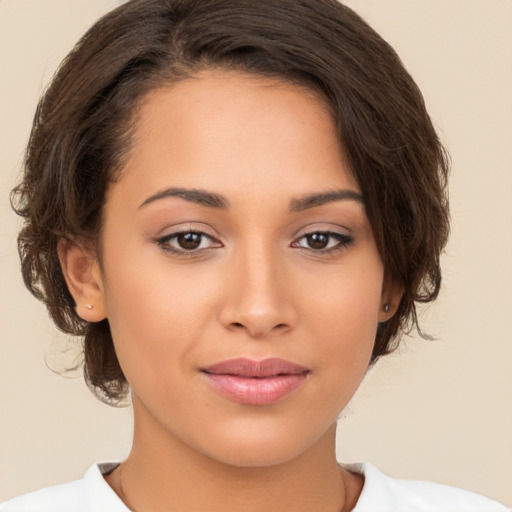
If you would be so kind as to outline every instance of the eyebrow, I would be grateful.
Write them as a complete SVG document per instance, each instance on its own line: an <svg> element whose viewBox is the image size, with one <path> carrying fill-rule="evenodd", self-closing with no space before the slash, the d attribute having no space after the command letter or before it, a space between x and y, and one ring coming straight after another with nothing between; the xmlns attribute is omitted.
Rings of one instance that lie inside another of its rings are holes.
<svg viewBox="0 0 512 512"><path fill-rule="evenodd" d="M229 208L229 201L222 195L204 190L198 189L189 189L176 187L172 187L167 189L159 191L145 200L138 208L142 208L149 204L162 199L171 197L175 197L204 206L212 208L225 209ZM301 197L292 199L289 206L289 212L294 213L299 212L333 202L347 200L355 201L364 204L363 196L359 193L353 190L347 189L338 190L309 194Z"/></svg>
<svg viewBox="0 0 512 512"><path fill-rule="evenodd" d="M300 198L294 199L290 202L289 211L291 213L299 212L333 202L346 200L359 202L364 205L364 200L362 195L354 190L346 189L341 190L327 191L325 192L309 194Z"/></svg>
<svg viewBox="0 0 512 512"><path fill-rule="evenodd" d="M146 199L139 207L140 208L158 200L171 197L176 197L204 206L213 208L226 209L228 208L229 204L228 200L222 195L198 189L189 189L173 187L158 192Z"/></svg>

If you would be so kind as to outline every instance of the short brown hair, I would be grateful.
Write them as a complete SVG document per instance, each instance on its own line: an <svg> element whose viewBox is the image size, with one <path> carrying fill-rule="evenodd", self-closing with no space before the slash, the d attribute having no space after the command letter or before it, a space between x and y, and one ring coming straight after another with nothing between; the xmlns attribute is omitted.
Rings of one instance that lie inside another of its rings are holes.
<svg viewBox="0 0 512 512"><path fill-rule="evenodd" d="M435 300L441 286L440 256L449 232L446 186L449 162L427 113L421 93L392 48L354 12L335 0L130 0L100 19L83 37L62 64L38 106L26 154L22 181L13 192L13 206L25 220L18 241L24 280L30 291L47 305L51 317L63 332L84 337L84 372L87 383L100 399L115 404L127 393L127 383L116 356L107 319L98 323L87 323L78 316L59 263L57 248L60 238L71 237L76 240L97 241L102 225L102 211L107 187L114 179L130 144L131 129L139 100L154 87L190 76L205 68L218 67L268 76L307 86L323 95L331 109L349 165L362 190L368 215L388 280L404 292L395 316L378 327L372 362L396 348L400 333L418 325L415 303Z"/></svg>

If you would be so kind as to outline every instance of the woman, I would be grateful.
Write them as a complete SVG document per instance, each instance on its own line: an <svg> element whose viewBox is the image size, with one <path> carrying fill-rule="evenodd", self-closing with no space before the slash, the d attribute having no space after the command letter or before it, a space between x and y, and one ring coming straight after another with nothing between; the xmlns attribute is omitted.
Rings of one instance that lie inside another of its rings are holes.
<svg viewBox="0 0 512 512"><path fill-rule="evenodd" d="M85 379L100 399L115 404L131 391L136 424L132 452L122 464L95 465L81 481L39 491L4 504L0 510L333 510L506 510L483 497L438 485L390 479L371 466L339 466L334 455L336 418L352 397L369 366L396 346L399 333L417 323L415 304L436 299L440 285L439 257L447 239L446 159L418 90L391 48L353 12L331 0L250 1L134 0L123 5L97 23L70 54L39 106L27 153L24 178L14 195L17 212L26 219L19 240L25 283L45 303L59 329L84 337Z"/></svg>

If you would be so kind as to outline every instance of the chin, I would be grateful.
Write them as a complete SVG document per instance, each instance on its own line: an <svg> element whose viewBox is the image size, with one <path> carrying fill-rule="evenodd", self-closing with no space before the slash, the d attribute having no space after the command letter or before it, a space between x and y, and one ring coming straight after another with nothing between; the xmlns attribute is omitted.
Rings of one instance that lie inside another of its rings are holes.
<svg viewBox="0 0 512 512"><path fill-rule="evenodd" d="M315 445L320 442L321 438L330 433L331 429L325 432L305 432L298 428L291 429L277 428L257 428L253 426L245 429L234 429L228 433L215 439L210 439L209 445L210 449L203 452L209 457L222 463L237 467L253 468L275 466L281 465L291 461L305 454ZM334 434L332 438L334 444Z"/></svg>
<svg viewBox="0 0 512 512"><path fill-rule="evenodd" d="M272 446L262 450L260 447L253 449L249 447L243 447L242 449L225 451L221 454L216 453L209 455L217 461L230 466L241 468L261 468L281 465L296 459L303 451L299 449L293 450L285 450Z"/></svg>

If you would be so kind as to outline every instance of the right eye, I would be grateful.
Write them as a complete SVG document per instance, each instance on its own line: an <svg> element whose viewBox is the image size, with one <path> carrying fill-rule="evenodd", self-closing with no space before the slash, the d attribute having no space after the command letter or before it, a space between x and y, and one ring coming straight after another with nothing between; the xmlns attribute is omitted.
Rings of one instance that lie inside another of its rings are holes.
<svg viewBox="0 0 512 512"><path fill-rule="evenodd" d="M186 231L176 232L165 236L157 240L157 244L164 250L176 253L190 253L197 252L211 248L223 246L222 244L205 233L198 231Z"/></svg>

